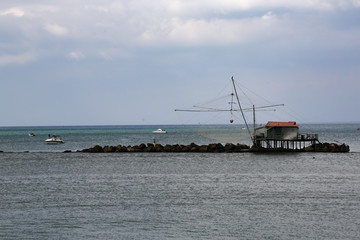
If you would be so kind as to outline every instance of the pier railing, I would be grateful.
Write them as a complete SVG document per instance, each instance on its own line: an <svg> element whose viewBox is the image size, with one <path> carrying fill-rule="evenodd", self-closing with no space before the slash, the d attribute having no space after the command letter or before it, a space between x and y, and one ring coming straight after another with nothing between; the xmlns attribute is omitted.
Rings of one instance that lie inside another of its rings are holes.
<svg viewBox="0 0 360 240"><path fill-rule="evenodd" d="M318 140L318 134L298 134L297 139L298 140Z"/></svg>
<svg viewBox="0 0 360 240"><path fill-rule="evenodd" d="M259 135L256 135L255 138L257 140L270 140L287 141L311 141L318 140L318 134L299 134L294 138L289 139L283 138L285 139L279 138L274 138L268 137L263 134Z"/></svg>

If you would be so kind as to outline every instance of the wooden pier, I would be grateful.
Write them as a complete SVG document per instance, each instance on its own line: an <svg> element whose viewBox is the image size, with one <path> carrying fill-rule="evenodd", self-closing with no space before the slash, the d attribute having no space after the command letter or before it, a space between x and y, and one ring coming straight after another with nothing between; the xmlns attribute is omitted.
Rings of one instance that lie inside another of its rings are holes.
<svg viewBox="0 0 360 240"><path fill-rule="evenodd" d="M276 138L268 137L259 137L257 136L254 138L255 146L259 148L272 149L296 150L300 150L310 146L314 146L316 143L320 143L318 139L318 134L310 134L304 135L298 134L297 137L289 139Z"/></svg>

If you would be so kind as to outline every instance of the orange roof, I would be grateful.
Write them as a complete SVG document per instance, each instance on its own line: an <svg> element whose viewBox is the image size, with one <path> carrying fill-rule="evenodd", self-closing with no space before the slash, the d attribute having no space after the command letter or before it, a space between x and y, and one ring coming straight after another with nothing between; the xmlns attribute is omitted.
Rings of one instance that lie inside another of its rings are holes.
<svg viewBox="0 0 360 240"><path fill-rule="evenodd" d="M299 127L299 125L296 125L296 122L268 122L266 125L266 127Z"/></svg>

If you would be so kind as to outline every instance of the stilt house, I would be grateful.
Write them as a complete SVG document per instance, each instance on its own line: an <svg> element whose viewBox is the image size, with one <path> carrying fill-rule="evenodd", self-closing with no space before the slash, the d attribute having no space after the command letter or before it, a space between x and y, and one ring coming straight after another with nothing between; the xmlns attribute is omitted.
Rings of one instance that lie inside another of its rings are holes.
<svg viewBox="0 0 360 240"><path fill-rule="evenodd" d="M299 133L299 125L296 124L296 122L268 122L264 127L256 129L254 137L254 142L257 147L279 149L301 149L305 147L310 144L316 144L314 143L319 140L317 134L313 134L301 135Z"/></svg>

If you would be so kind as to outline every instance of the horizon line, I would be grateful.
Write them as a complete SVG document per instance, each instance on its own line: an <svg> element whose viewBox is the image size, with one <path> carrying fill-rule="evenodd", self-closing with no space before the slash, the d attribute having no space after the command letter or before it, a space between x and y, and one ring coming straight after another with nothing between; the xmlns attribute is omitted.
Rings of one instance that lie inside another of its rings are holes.
<svg viewBox="0 0 360 240"><path fill-rule="evenodd" d="M25 127L29 128L34 127L102 127L123 126L171 126L202 125L245 125L245 123L238 124L220 123L203 124L201 123L186 123L182 124L168 123L155 123L153 124L86 124L82 125L78 124L70 125L72 124L66 125L8 125L0 126L0 128L5 128L10 127L8 128ZM349 121L343 122L335 121L333 122L302 122L298 123L299 125L314 124L360 124L360 121ZM255 124L258 125L263 125L261 124ZM279 121L282 122L284 121ZM248 124L251 125L253 124Z"/></svg>

